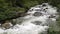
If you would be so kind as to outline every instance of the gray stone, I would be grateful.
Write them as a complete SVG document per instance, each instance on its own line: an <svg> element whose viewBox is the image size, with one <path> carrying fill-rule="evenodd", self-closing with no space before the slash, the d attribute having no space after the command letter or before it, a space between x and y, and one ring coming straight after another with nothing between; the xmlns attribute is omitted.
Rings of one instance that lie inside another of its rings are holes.
<svg viewBox="0 0 60 34"><path fill-rule="evenodd" d="M41 16L43 14L39 12L36 12L32 15L35 16Z"/></svg>

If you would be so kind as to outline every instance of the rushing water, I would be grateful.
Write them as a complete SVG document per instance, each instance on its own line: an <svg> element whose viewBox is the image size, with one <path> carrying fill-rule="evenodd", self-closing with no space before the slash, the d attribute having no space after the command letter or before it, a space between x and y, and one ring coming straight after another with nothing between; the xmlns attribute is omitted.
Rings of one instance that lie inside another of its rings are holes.
<svg viewBox="0 0 60 34"><path fill-rule="evenodd" d="M47 3L43 3L42 5L38 5L30 8L27 13L28 15L24 17L21 17L24 19L22 23L23 24L18 25L20 24L16 24L13 28L7 29L5 30L0 28L0 34L39 34L44 33L42 34L47 34L47 31L49 27L49 25L53 23L54 24L56 20L57 16L56 13L57 15L57 8L55 7L53 7Z"/></svg>

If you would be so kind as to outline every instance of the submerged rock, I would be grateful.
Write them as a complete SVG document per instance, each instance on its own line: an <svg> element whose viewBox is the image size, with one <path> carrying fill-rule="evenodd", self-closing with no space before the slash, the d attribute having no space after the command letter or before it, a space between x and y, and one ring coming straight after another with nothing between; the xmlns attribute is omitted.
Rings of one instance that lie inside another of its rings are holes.
<svg viewBox="0 0 60 34"><path fill-rule="evenodd" d="M36 25L39 25L43 22L39 21L33 21L35 22L31 22Z"/></svg>

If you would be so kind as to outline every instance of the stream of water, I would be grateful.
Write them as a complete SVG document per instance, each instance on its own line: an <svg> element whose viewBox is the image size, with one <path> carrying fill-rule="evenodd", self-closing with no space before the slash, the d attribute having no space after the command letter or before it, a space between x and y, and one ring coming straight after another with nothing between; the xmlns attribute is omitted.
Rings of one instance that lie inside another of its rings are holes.
<svg viewBox="0 0 60 34"><path fill-rule="evenodd" d="M27 13L29 15L22 17L24 19L22 23L23 24L18 25L20 24L16 24L13 28L10 28L5 30L1 28L0 29L0 34L39 34L44 33L42 34L47 34L47 31L49 27L49 25L56 22L57 14L56 16L57 12L57 8L55 7L53 7L47 3L43 3L43 4L35 6L30 8Z"/></svg>

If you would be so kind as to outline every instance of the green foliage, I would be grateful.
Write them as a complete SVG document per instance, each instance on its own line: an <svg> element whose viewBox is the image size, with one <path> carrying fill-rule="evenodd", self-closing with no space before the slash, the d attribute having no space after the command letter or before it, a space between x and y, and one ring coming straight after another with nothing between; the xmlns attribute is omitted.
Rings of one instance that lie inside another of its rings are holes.
<svg viewBox="0 0 60 34"><path fill-rule="evenodd" d="M60 31L48 31L50 30L46 31L49 33L46 34L60 34Z"/></svg>
<svg viewBox="0 0 60 34"><path fill-rule="evenodd" d="M20 13L27 11L30 7L40 4L47 2L50 4L54 5L52 6L58 6L56 7L60 8L60 0L0 0L0 20L5 20L3 19L11 18L15 16L16 16L16 12L22 12Z"/></svg>
<svg viewBox="0 0 60 34"><path fill-rule="evenodd" d="M10 1L6 0L0 0L0 22L2 20L9 19L15 16L16 16L16 12L22 12L26 10L23 8L17 7L13 7L15 0L13 3L13 0L8 0Z"/></svg>

